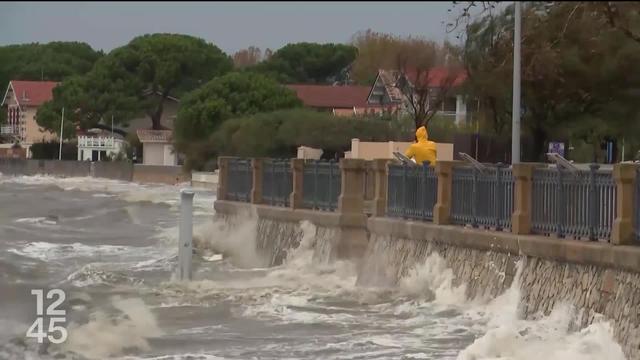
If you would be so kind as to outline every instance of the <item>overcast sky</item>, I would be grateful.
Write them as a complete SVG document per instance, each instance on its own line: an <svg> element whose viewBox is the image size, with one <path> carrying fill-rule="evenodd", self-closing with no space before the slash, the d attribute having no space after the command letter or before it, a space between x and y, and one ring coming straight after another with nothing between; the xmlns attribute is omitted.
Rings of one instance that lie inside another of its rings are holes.
<svg viewBox="0 0 640 360"><path fill-rule="evenodd" d="M109 50L125 44L135 36L147 33L164 32L194 35L212 42L229 54L252 45L275 50L290 42L348 42L354 33L370 28L375 31L404 35L420 35L440 41L447 37L443 21L450 20L452 15L447 11L451 6L451 2L303 2L242 3L222 2L218 3L188 2L103 2L99 3L73 2L12 2L0 4L0 45L36 42L63 41L83 41L98 49ZM448 39L454 42L455 36L450 34Z"/></svg>

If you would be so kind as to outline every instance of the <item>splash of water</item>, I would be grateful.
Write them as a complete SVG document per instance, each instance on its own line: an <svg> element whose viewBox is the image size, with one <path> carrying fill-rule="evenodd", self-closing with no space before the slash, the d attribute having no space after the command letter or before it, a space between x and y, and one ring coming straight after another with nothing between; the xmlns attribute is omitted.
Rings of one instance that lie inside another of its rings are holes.
<svg viewBox="0 0 640 360"><path fill-rule="evenodd" d="M116 317L110 316L103 311L99 310L91 314L90 319L86 324L79 325L72 322L68 328L68 340L62 345L65 350L79 354L90 359L102 359L123 354L124 352L133 350L146 351L150 350L147 339L163 335L154 315L142 300L134 298L124 299L116 296L112 298L112 306L120 312L120 316Z"/></svg>

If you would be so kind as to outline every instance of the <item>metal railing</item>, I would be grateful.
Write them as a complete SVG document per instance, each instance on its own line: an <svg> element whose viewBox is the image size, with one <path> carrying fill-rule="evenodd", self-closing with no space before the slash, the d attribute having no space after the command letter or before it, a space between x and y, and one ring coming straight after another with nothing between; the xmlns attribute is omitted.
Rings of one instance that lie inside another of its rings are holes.
<svg viewBox="0 0 640 360"><path fill-rule="evenodd" d="M107 148L110 149L115 147L115 143L116 141L114 137L87 136L78 136L78 146L81 147Z"/></svg>
<svg viewBox="0 0 640 360"><path fill-rule="evenodd" d="M635 208L636 218L635 230L636 234L636 240L640 241L640 169L639 167L636 173L636 204Z"/></svg>
<svg viewBox="0 0 640 360"><path fill-rule="evenodd" d="M433 209L437 201L437 175L434 168L429 166L427 161L422 166L400 165L390 164L388 175L388 190L387 213L388 217L395 217L426 220L432 221L433 217Z"/></svg>
<svg viewBox="0 0 640 360"><path fill-rule="evenodd" d="M251 202L251 194L253 182L253 172L251 160L245 159L229 159L228 166L227 191L226 198L232 201L247 202Z"/></svg>
<svg viewBox="0 0 640 360"><path fill-rule="evenodd" d="M287 159L266 159L263 161L262 188L262 199L263 203L273 206L281 206L285 207L289 206L289 199L293 189L292 179L291 162Z"/></svg>
<svg viewBox="0 0 640 360"><path fill-rule="evenodd" d="M553 169L541 168L534 170L532 188L532 232L546 235L555 234L560 237L586 238L592 240L609 240L616 213L617 193L616 184L610 171L598 171L599 165L591 165L589 170L582 170L571 172L558 168Z"/></svg>
<svg viewBox="0 0 640 360"><path fill-rule="evenodd" d="M341 170L336 162L332 160L328 161L311 160L304 163L303 172L303 207L309 209L328 211L335 211L338 203L338 198L341 192Z"/></svg>
<svg viewBox="0 0 640 360"><path fill-rule="evenodd" d="M510 229L514 198L514 181L511 169L500 165L493 167L487 167L482 170L474 167L464 166L453 167L452 188L451 219L452 223L462 225L471 225L475 227L481 226L487 228L493 228L497 230Z"/></svg>

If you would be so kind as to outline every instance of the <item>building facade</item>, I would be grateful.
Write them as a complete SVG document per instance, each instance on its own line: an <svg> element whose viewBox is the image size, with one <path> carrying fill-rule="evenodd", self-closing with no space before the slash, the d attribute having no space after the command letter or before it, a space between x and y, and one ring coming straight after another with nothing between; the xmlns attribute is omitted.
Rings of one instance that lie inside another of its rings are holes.
<svg viewBox="0 0 640 360"><path fill-rule="evenodd" d="M34 143L48 141L57 139L57 135L38 126L36 119L36 114L39 107L44 103L52 99L53 95L52 91L59 84L55 82L45 81L25 81L11 80L6 90L1 106L6 107L7 115L7 124L2 127L2 133L12 139L12 142L17 142L27 149L27 154L29 154L28 148Z"/></svg>

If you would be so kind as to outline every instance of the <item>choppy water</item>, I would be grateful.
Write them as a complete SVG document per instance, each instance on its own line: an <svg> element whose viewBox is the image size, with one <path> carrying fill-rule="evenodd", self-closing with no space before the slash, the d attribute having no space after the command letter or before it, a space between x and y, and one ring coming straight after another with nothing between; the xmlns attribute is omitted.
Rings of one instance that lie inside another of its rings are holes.
<svg viewBox="0 0 640 360"><path fill-rule="evenodd" d="M231 257L223 258L215 253L194 257L195 281L184 283L171 281L176 261L178 186L147 186L89 178L56 179L49 177L0 177L0 359L109 359L350 359L624 359L619 346L613 341L609 325L602 321L580 332L568 332L572 311L570 305L558 307L550 316L528 321L518 318L519 291L517 279L511 289L497 299L469 301L464 298L464 286L452 286L453 274L437 254L430 256L392 288L356 287L358 272L351 262L314 261L313 225L304 224L302 244L288 255L283 265L270 268L251 268L260 264L253 240L257 226L250 220L231 231L211 222L213 193L198 191L195 197L196 235ZM35 297L29 294L32 288L63 288L67 294L68 339L63 345L37 346L35 339L23 337L35 317Z"/></svg>

